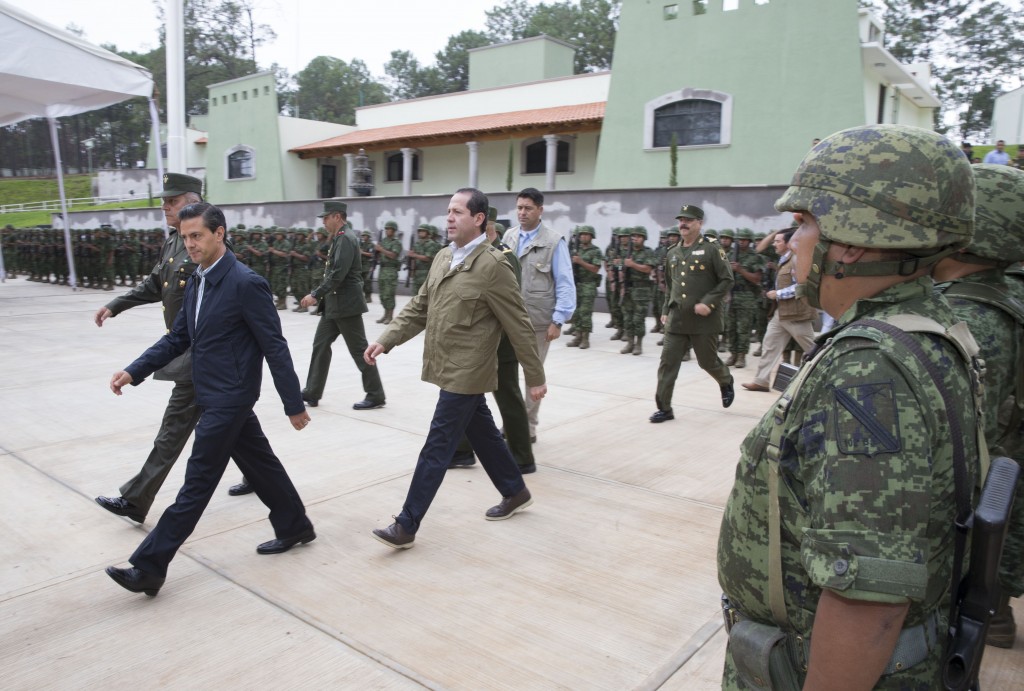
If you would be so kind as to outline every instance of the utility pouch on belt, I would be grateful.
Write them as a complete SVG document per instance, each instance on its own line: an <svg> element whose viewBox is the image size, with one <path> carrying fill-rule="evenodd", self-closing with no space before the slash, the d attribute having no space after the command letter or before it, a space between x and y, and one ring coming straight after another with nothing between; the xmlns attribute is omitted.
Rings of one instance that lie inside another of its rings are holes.
<svg viewBox="0 0 1024 691"><path fill-rule="evenodd" d="M738 674L744 683L751 688L778 691L796 691L800 689L801 683L789 659L786 634L777 626L758 623L750 620L740 620L731 627L728 645Z"/></svg>
<svg viewBox="0 0 1024 691"><path fill-rule="evenodd" d="M780 392L784 392L787 388L799 369L799 367L786 363L781 363L778 368L775 379L772 385L773 389Z"/></svg>

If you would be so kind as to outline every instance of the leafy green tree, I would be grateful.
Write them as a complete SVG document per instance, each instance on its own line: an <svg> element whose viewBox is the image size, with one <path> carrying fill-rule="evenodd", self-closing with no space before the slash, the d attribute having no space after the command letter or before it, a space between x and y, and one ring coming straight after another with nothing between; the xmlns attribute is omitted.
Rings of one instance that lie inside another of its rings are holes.
<svg viewBox="0 0 1024 691"><path fill-rule="evenodd" d="M438 94L446 91L436 67L422 67L416 57L409 51L392 51L390 61L384 65L384 71L387 78L388 92L393 100L403 100Z"/></svg>
<svg viewBox="0 0 1024 691"><path fill-rule="evenodd" d="M320 56L313 59L296 77L295 105L299 117L355 125L355 108L388 101L387 92L384 86L373 79L363 61L356 59L349 63L334 57Z"/></svg>
<svg viewBox="0 0 1024 691"><path fill-rule="evenodd" d="M482 32L467 30L450 37L444 49L435 54L437 71L441 86L446 91L437 91L436 93L459 91L468 89L469 81L469 50L491 45L493 41L488 35Z"/></svg>

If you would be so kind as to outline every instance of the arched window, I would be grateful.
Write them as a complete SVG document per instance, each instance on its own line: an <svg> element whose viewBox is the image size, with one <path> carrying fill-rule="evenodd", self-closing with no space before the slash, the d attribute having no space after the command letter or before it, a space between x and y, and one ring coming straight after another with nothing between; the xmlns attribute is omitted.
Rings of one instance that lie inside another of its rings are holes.
<svg viewBox="0 0 1024 691"><path fill-rule="evenodd" d="M673 133L679 147L727 146L731 141L732 95L710 90L688 88L664 95L645 104L645 118L644 147L650 149L670 148Z"/></svg>
<svg viewBox="0 0 1024 691"><path fill-rule="evenodd" d="M543 137L524 140L522 150L523 174L546 174L547 142ZM556 173L569 173L573 171L573 158L574 140L564 138L558 140L556 159Z"/></svg>
<svg viewBox="0 0 1024 691"><path fill-rule="evenodd" d="M401 182L404 180L403 173L404 160L402 151L385 153L386 173L386 182ZM420 163L421 159L421 152L417 149L412 156L412 180L417 181L422 181L421 167Z"/></svg>
<svg viewBox="0 0 1024 691"><path fill-rule="evenodd" d="M226 159L226 178L230 180L239 179L249 179L255 177L255 152L251 147L245 146L238 146L228 151Z"/></svg>

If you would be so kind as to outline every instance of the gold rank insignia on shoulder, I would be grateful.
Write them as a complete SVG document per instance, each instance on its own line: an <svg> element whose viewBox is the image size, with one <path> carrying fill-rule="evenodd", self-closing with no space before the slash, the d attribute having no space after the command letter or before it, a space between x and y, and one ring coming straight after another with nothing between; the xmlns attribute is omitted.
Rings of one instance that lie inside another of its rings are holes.
<svg viewBox="0 0 1024 691"><path fill-rule="evenodd" d="M168 259L168 263L169 263L173 264L174 260L173 256Z"/></svg>
<svg viewBox="0 0 1024 691"><path fill-rule="evenodd" d="M179 282L179 286L180 288L184 288L186 284L186 281L184 280L180 280Z"/></svg>

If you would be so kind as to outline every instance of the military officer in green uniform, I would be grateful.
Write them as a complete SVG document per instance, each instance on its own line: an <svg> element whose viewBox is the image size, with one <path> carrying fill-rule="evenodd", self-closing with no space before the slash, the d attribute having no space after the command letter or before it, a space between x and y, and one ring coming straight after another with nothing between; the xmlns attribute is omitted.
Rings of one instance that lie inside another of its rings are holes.
<svg viewBox="0 0 1024 691"><path fill-rule="evenodd" d="M621 354L632 354L638 356L642 354L642 341L646 331L646 317L650 308L654 290L652 279L657 260L653 251L645 245L647 231L645 227L638 226L631 229L631 246L629 255L624 258L623 263L626 279L626 298L622 306L626 345L620 350Z"/></svg>
<svg viewBox="0 0 1024 691"><path fill-rule="evenodd" d="M593 244L595 234L594 227L587 225L576 226L573 232L578 238L571 260L577 276L576 285L577 305L573 315L574 337L566 346L586 349L590 347L589 337L593 330L592 316L594 304L601 281L600 269L604 259L600 248Z"/></svg>
<svg viewBox="0 0 1024 691"><path fill-rule="evenodd" d="M431 238L432 228L429 224L421 223L417 229L418 238L407 256L415 262L415 271L412 280L412 291L414 295L419 292L420 288L427 277L433 259L442 247Z"/></svg>
<svg viewBox="0 0 1024 691"><path fill-rule="evenodd" d="M372 301L372 287L373 275L377 262L377 253L371 238L371 234L369 230L363 230L360 234L360 248L363 284L364 298L368 304Z"/></svg>
<svg viewBox="0 0 1024 691"><path fill-rule="evenodd" d="M776 209L803 213L795 235L797 282L808 301L836 318L836 328L818 339L819 346L779 400L741 444L740 459L719 534L718 568L729 637L722 688L815 688L944 689L941 675L958 521L967 520L979 457L976 371L971 365L972 341L928 275L935 262L968 244L974 225L974 184L970 165L951 141L931 131L898 125L872 125L848 129L826 138L805 156Z"/></svg>
<svg viewBox="0 0 1024 691"><path fill-rule="evenodd" d="M733 254L731 265L735 279L730 305L730 313L727 338L729 345L730 356L725 364L738 368L746 367L746 355L749 351L751 336L756 321L758 305L761 295L761 281L765 259L750 248L754 233L748 228L742 228L735 232L738 248Z"/></svg>
<svg viewBox="0 0 1024 691"><path fill-rule="evenodd" d="M978 164L973 167L976 186L975 232L970 245L963 251L941 260L932 274L957 317L966 322L979 345L985 365L985 435L990 457L1003 455L1024 461L1019 453L1021 412L1015 403L1024 395L1021 367L1024 363L1024 303L1013 296L1005 271L1011 264L1024 259L1024 172L1006 165ZM987 634L989 644L1005 648L1013 647L1016 628L1009 599L1024 595L1024 484L1018 483L1011 522L1004 547L1001 574L1001 603ZM1002 408L1011 412L1001 415Z"/></svg>
<svg viewBox="0 0 1024 691"><path fill-rule="evenodd" d="M400 267L402 248L400 240L395 237L398 227L396 221L387 221L385 225L385 235L375 246L379 259L379 267L378 288L384 313L377 323L388 324L392 320L395 307L395 296L398 280L398 271Z"/></svg>
<svg viewBox="0 0 1024 691"><path fill-rule="evenodd" d="M718 382L723 407L730 407L734 398L733 376L718 356L716 348L718 337L724 327L725 299L733 283L733 275L726 255L717 242L707 239L700 233L705 213L700 207L688 204L682 206L677 219L682 240L669 250L666 260L667 268L668 292L661 319L666 331L659 364L656 397L657 410L649 418L653 424L675 419L671 399L682 360L692 347L700 367Z"/></svg>
<svg viewBox="0 0 1024 691"><path fill-rule="evenodd" d="M368 311L362 292L361 261L358 241L347 220L347 206L344 202L330 201L324 203L324 211L319 215L331 237L327 263L322 279L300 303L304 307L317 306L317 311L323 314L313 339L313 350L305 386L301 392L308 406L316 407L323 394L332 357L332 345L339 335L343 337L350 356L361 374L366 399L352 405L355 410L367 410L385 406L385 396L378 368L368 365L362 357L367 345L362 315Z"/></svg>

